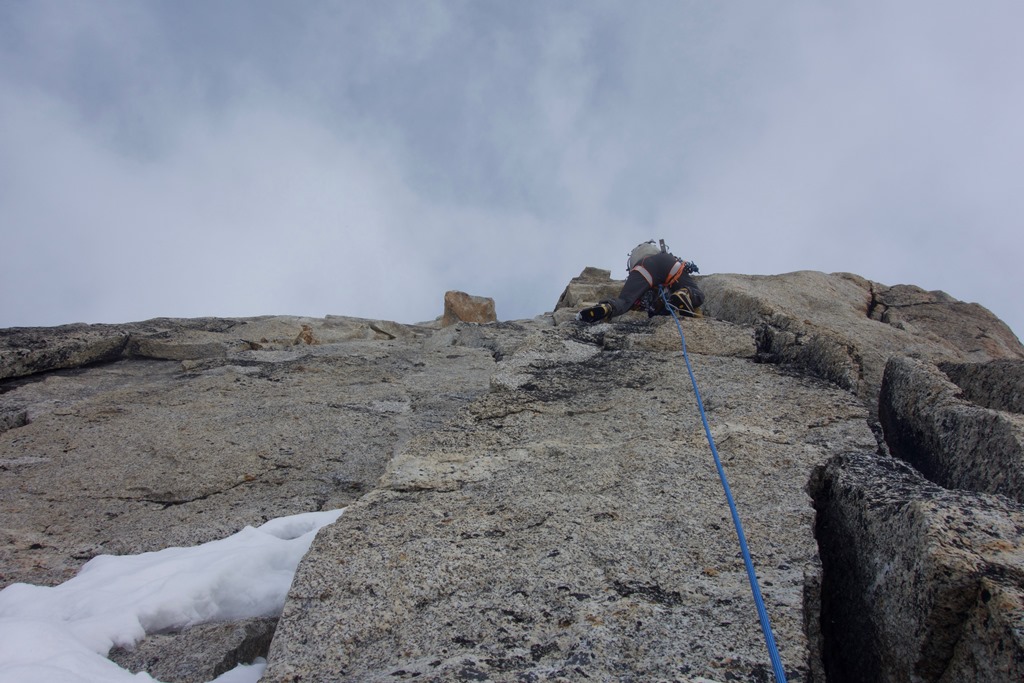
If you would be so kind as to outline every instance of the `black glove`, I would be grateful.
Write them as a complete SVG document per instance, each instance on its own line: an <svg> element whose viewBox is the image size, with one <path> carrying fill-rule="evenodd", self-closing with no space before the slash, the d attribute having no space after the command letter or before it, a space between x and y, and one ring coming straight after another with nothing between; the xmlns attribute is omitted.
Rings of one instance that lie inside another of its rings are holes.
<svg viewBox="0 0 1024 683"><path fill-rule="evenodd" d="M684 268L684 273L686 274L699 273L699 269L696 263L691 262L687 262Z"/></svg>
<svg viewBox="0 0 1024 683"><path fill-rule="evenodd" d="M576 320L590 324L596 323L610 316L612 310L610 305L603 303L580 310L576 316Z"/></svg>

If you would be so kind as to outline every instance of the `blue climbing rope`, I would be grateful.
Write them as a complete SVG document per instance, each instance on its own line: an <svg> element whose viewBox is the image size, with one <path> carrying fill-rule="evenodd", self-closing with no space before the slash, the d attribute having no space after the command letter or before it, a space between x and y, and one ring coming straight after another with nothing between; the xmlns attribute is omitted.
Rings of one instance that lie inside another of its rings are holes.
<svg viewBox="0 0 1024 683"><path fill-rule="evenodd" d="M671 313L676 323L682 345L682 352L695 395L704 429L729 506L741 549L762 630L771 661L776 683L786 683L785 675L756 576L754 567L736 505L733 497L711 432L702 400L687 352L685 338L680 320L673 305L669 302L662 286L660 293L666 307Z"/></svg>

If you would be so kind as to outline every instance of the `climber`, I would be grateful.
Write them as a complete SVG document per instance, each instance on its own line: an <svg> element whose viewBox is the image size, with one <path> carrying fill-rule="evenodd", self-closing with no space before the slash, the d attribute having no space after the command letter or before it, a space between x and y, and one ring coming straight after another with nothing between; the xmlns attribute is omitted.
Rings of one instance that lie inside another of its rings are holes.
<svg viewBox="0 0 1024 683"><path fill-rule="evenodd" d="M579 311L577 320L587 323L596 323L622 314L630 310L646 310L649 317L669 314L658 289L664 287L670 304L682 315L688 317L699 317L704 295L690 274L699 272L696 264L686 262L669 253L662 239L659 246L651 240L637 246L630 252L627 263L628 277L617 298L603 300L596 305Z"/></svg>

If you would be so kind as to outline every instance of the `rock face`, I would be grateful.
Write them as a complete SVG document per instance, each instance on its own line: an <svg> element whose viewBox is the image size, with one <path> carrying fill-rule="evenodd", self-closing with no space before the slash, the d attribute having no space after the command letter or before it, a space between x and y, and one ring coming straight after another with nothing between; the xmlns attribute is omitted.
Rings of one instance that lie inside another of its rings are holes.
<svg viewBox="0 0 1024 683"><path fill-rule="evenodd" d="M880 412L886 441L893 453L912 465L929 479L947 488L1001 494L1024 504L1024 415L986 408L959 397L960 389L937 367L926 362L904 357L893 357L886 366L880 400ZM1015 362L1010 366L1019 370L1024 367L1024 362ZM955 371L964 366L945 365Z"/></svg>
<svg viewBox="0 0 1024 683"><path fill-rule="evenodd" d="M759 357L764 361L784 364L833 382L852 391L874 406L887 360L895 355L917 356L935 361L982 362L999 359L1024 359L1019 341L1008 327L980 305L962 303L941 292L929 292L910 286L886 287L851 274L831 274L804 271L776 276L716 275L700 279L708 300L703 308L706 315L754 327Z"/></svg>
<svg viewBox="0 0 1024 683"><path fill-rule="evenodd" d="M262 319L175 322L168 320L88 331L95 346L104 347L100 333L129 338L126 349L138 349L119 362L45 373L3 384L0 414L21 416L20 425L0 435L0 479L2 483L0 581L48 584L64 581L95 554L127 554L210 541L271 518L296 512L342 507L373 489L398 443L447 421L460 407L488 390L493 351L450 343L460 334L351 319ZM34 336L39 340L30 350L67 347L84 338L80 330L55 330L2 332L3 367L15 367L9 358L30 357L10 348ZM65 354L37 355L63 366ZM308 334L316 343L295 341Z"/></svg>
<svg viewBox="0 0 1024 683"><path fill-rule="evenodd" d="M448 426L408 441L392 461L377 490L346 509L346 520L321 533L297 576L274 643L265 680L387 680L399 671L418 680L667 679L700 675L721 680L756 680L765 673L767 659L729 516L679 353L635 348L657 335L669 320L631 324L626 333L611 326L537 330L495 368L490 393L473 402ZM783 654L793 680L807 680L813 647L804 634L805 571L814 574L813 511L804 489L810 469L826 461L832 449L874 449L865 409L852 395L819 381L789 376L745 358L708 355L697 361L717 439L728 467L736 467L731 485L744 510ZM739 386L757 387L758 401L749 405L734 390Z"/></svg>
<svg viewBox="0 0 1024 683"><path fill-rule="evenodd" d="M990 409L1011 412L1019 414L1024 413L1024 363L1013 360L998 360L985 363L944 363L939 366L944 374L959 387L966 399L971 402Z"/></svg>
<svg viewBox="0 0 1024 683"><path fill-rule="evenodd" d="M578 277L572 279L557 301L553 314L556 324L572 320L578 310L586 306L595 304L604 299L617 297L624 281L616 281L611 279L611 271L589 267L584 269Z"/></svg>
<svg viewBox="0 0 1024 683"><path fill-rule="evenodd" d="M577 309L619 292L608 271L588 268L567 286L553 312L528 321L410 325L338 317L158 320L126 325L0 330L0 582L58 583L97 553L133 553L212 540L280 515L347 506L345 515L320 533L300 567L268 651L265 641L274 624L206 626L148 638L135 652L112 654L123 665L171 680L200 680L247 656L268 655L264 681L770 680L771 670L730 518L683 359L675 321L632 314L589 328L571 321ZM774 276L711 275L700 278L706 317L681 323L710 427L741 516L789 681L1017 681L1024 661L1024 552L1019 431L1024 349L1008 328L983 308L909 286L886 287L852 275L805 272ZM201 662L187 654L206 643Z"/></svg>
<svg viewBox="0 0 1024 683"><path fill-rule="evenodd" d="M859 453L838 456L817 474L813 488L818 514L818 536L824 568L823 597L825 661L830 681L1015 681L1024 679L1024 547L1021 543L1024 509L1002 497L945 489L930 483L901 460Z"/></svg>
<svg viewBox="0 0 1024 683"><path fill-rule="evenodd" d="M255 618L236 623L219 623L194 627L181 634L169 635L158 634L149 636L133 650L128 651L117 648L110 653L110 659L131 672L147 672L154 678L165 683L206 683L241 664L250 663L267 652L274 634L277 619Z"/></svg>

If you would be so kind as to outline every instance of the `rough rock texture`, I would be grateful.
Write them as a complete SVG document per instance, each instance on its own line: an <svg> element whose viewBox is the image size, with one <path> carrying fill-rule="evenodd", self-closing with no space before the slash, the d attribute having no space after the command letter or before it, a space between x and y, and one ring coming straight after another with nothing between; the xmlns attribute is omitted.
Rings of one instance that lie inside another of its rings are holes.
<svg viewBox="0 0 1024 683"><path fill-rule="evenodd" d="M50 585L70 578L84 562L99 553L125 554L206 542L284 514L344 506L373 488L397 446L412 435L442 424L463 405L488 389L494 351L465 344L450 346L462 334L455 328L427 337L425 331L386 323L333 318L320 321L284 318L220 321L217 333L210 324L159 322L157 335L164 357L202 346L211 356L182 362L132 359L74 370L52 372L3 384L0 413L24 416L19 426L0 435L0 586L16 581ZM60 332L38 330L33 333L51 347L61 345ZM316 343L295 342L307 327ZM135 338L132 345L153 349L152 340Z"/></svg>
<svg viewBox="0 0 1024 683"><path fill-rule="evenodd" d="M825 647L824 661L829 683L907 681L1024 681L1024 510L1002 497L945 489L930 483L909 466L895 459L864 453L837 456L815 476L813 491L818 511L817 531L823 568L822 604Z"/></svg>
<svg viewBox="0 0 1024 683"><path fill-rule="evenodd" d="M959 397L960 389L935 366L927 362L904 357L893 357L886 366L880 398L879 411L886 441L893 454L907 461L926 477L944 487L1001 494L1024 504L1024 416L981 407Z"/></svg>
<svg viewBox="0 0 1024 683"><path fill-rule="evenodd" d="M726 506L679 353L634 350L672 321L629 323L627 345L614 326L538 330L495 369L491 392L470 404L449 425L404 443L376 490L348 508L344 519L321 532L296 578L271 652L266 681L330 680L373 681L416 676L418 680L545 680L549 679L652 680L702 676L719 680L761 681L770 667ZM792 680L807 680L816 647L804 636L805 573L816 573L812 510L804 488L808 472L836 449L874 449L866 411L854 396L818 381L789 376L749 358L696 356L710 420L736 496L740 500L776 632ZM691 330L715 326L714 321L686 321ZM753 403L741 396L750 389L757 393Z"/></svg>
<svg viewBox="0 0 1024 683"><path fill-rule="evenodd" d="M339 317L157 320L128 324L0 331L0 586L17 580L49 585L65 580L96 553L130 553L213 540L279 515L348 506L338 523L322 531L301 566L269 653L267 680L578 680L767 681L772 676L731 523L683 364L674 321L632 314L589 328L570 322L579 307L619 293L607 270L588 269L570 283L552 314L517 322L408 325ZM1002 496L943 490L892 459L876 423L884 369L893 357L915 355L926 372L909 374L904 390L889 382L885 396L916 396L909 405L959 406L981 447L1003 458L1010 447L979 421L994 413L1011 422L1018 419L1024 349L1008 329L983 308L908 286L886 287L852 275L803 272L776 276L709 275L701 278L707 318L683 320L687 345L718 447L744 523L785 667L794 681L853 680L1000 680L1024 659L1021 638L1022 539L1019 502ZM169 665L163 680L187 680L191 638L209 644L209 663L236 649L233 627L209 626L149 637L133 654L137 666ZM903 451L946 439L946 422L925 423Z"/></svg>
<svg viewBox="0 0 1024 683"><path fill-rule="evenodd" d="M941 363L940 368L961 390L967 400L987 408L1020 414L1024 414L1024 361L1008 360L999 360L986 363Z"/></svg>
<svg viewBox="0 0 1024 683"><path fill-rule="evenodd" d="M927 291L912 285L883 286L849 274L840 274L869 288L872 297L869 306L869 317L901 330L938 340L954 349L968 361L977 361L995 358L1021 357L1019 342L1008 327L980 304L961 302L942 291Z"/></svg>
<svg viewBox="0 0 1024 683"><path fill-rule="evenodd" d="M0 330L0 381L61 369L76 368L123 359L191 360L220 358L245 350L280 349L292 346L340 342L360 339L379 340L422 335L425 330L389 322L332 316L321 319L280 316L240 319L201 318L195 319L158 319L121 325L93 325L75 324L52 328L9 328Z"/></svg>
<svg viewBox="0 0 1024 683"><path fill-rule="evenodd" d="M444 297L444 310L441 322L441 327L447 327L461 322L472 323L485 323L496 322L495 301L491 298L474 296L458 291L447 291Z"/></svg>
<svg viewBox="0 0 1024 683"><path fill-rule="evenodd" d="M1024 359L1021 343L1004 323L980 305L960 302L942 292L928 292L912 286L886 287L851 274L826 274L809 270L774 276L719 274L704 277L699 281L708 299L703 307L706 315L755 328L759 356L765 361L786 364L807 373L822 377L854 392L873 405L876 400L886 362L893 355L916 355L937 361L982 362L999 359Z"/></svg>
<svg viewBox="0 0 1024 683"><path fill-rule="evenodd" d="M54 328L10 328L0 331L0 379L24 376L52 370L81 367L90 364L116 360L125 356L129 335L121 326L73 324Z"/></svg>
<svg viewBox="0 0 1024 683"><path fill-rule="evenodd" d="M554 312L555 321L559 324L571 320L579 309L596 304L602 300L617 297L624 281L620 280L611 280L611 271L590 267L586 267L578 277L572 279L557 301Z"/></svg>
<svg viewBox="0 0 1024 683"><path fill-rule="evenodd" d="M161 683L205 683L241 664L246 664L266 655L273 637L277 618L256 618L234 623L219 623L199 625L174 635L155 634L147 638L132 651L117 648L111 652L109 658L120 666L134 673L146 672Z"/></svg>

